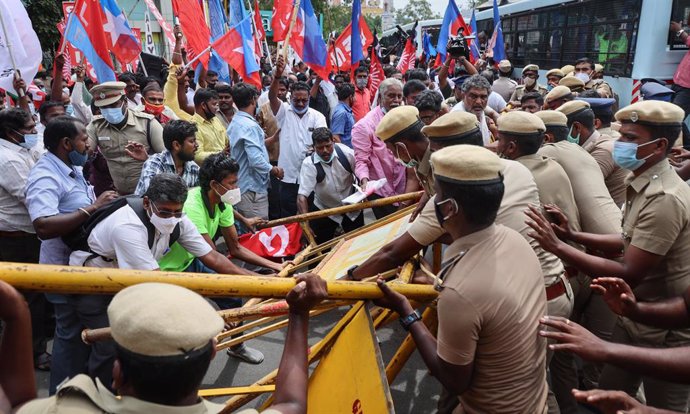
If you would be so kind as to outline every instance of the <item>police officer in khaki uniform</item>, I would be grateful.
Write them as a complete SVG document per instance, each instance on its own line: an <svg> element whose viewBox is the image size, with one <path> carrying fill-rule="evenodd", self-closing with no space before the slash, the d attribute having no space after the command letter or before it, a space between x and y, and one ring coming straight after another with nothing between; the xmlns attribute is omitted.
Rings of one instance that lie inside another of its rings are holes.
<svg viewBox="0 0 690 414"><path fill-rule="evenodd" d="M585 83L580 79L574 76L566 76L560 80L558 84L561 86L565 86L569 88L573 93L582 93L585 89Z"/></svg>
<svg viewBox="0 0 690 414"><path fill-rule="evenodd" d="M429 145L429 139L421 132L424 124L419 117L419 112L415 106L406 105L389 110L379 124L375 132L376 136L381 139L403 165L414 170L415 174L426 194L433 194L433 178L431 172L430 160L431 152Z"/></svg>
<svg viewBox="0 0 690 414"><path fill-rule="evenodd" d="M613 159L613 148L615 139L607 135L603 135L595 129L595 115L588 102L581 100L577 100L566 103L557 109L568 118L569 135L596 160L601 170L607 189L617 206L622 206L625 200L625 179L629 172L616 164Z"/></svg>
<svg viewBox="0 0 690 414"><path fill-rule="evenodd" d="M122 195L132 194L135 190L140 177L143 161L136 160L127 154L127 147L129 142L143 145L148 153L158 153L165 150L162 133L163 128L153 115L128 109L125 93L125 82L105 82L92 88L91 93L94 98L94 104L101 109L101 116L95 116L87 128L87 133L91 148L98 148L107 161L108 168L116 190Z"/></svg>
<svg viewBox="0 0 690 414"><path fill-rule="evenodd" d="M551 69L546 73L547 85L547 89L550 91L557 86L558 86L560 80L565 76L563 72L559 69Z"/></svg>
<svg viewBox="0 0 690 414"><path fill-rule="evenodd" d="M584 232L600 234L608 234L620 232L622 215L609 193L598 165L592 156L577 144L568 142L569 131L566 115L557 111L540 111L534 115L541 118L546 128L546 142L537 154L553 159L561 165L569 177L578 209L581 227ZM575 294L575 301L572 319L586 325L589 330L602 339L610 339L616 317L607 306L600 295L595 294L590 290L591 278L585 273L579 272L576 277L570 278L571 286ZM562 413L578 413L577 403L572 395L571 390L579 385L572 355L568 353L556 353L551 361L552 387ZM599 370L596 365L587 363L584 367L585 383L589 386L595 386L599 375Z"/></svg>
<svg viewBox="0 0 690 414"><path fill-rule="evenodd" d="M545 97L544 108L548 110L554 110L556 109L565 103L573 100L575 97L571 90L566 86L559 85L552 89Z"/></svg>
<svg viewBox="0 0 690 414"><path fill-rule="evenodd" d="M437 339L433 338L424 324L418 322L421 318L405 297L390 290L381 279L378 283L386 298L375 303L394 309L401 317L401 322L417 343L433 341L433 346L419 346L420 350L432 373L447 389L452 390L459 396L461 405L454 412L480 412L521 414L547 413L546 348L543 338L538 338L538 320L546 311L546 302L538 259L523 237L511 229L494 223L503 195L503 162L493 153L477 145L456 145L440 149L431 156L437 192L434 203L438 225L450 234L453 241L444 254L443 268L439 274L438 323Z"/></svg>
<svg viewBox="0 0 690 414"><path fill-rule="evenodd" d="M498 93L507 102L509 102L511 97L518 85L511 77L514 69L513 66L509 60L500 60L498 67L498 73L499 77L492 83L492 91Z"/></svg>
<svg viewBox="0 0 690 414"><path fill-rule="evenodd" d="M513 107L519 107L522 96L530 92L537 92L543 96L548 93L548 89L544 86L537 83L539 76L539 66L533 64L529 64L523 68L522 72L523 84L518 86L510 97L509 102Z"/></svg>
<svg viewBox="0 0 690 414"><path fill-rule="evenodd" d="M641 102L629 106L616 113L616 120L622 124L620 130L621 136L614 146L614 158L620 166L633 172L628 179L622 233L614 233L607 236L583 234L564 234L565 239L575 240L589 247L609 245L609 249L622 249L624 253L621 263L576 252L555 237L551 228L543 228L544 220L537 214L531 213L532 225L542 245L587 273L621 278L631 285L636 299L641 302L652 302L683 295L690 283L690 201L690 188L677 175L666 159L671 149L671 143L681 130L685 112L680 107L666 102ZM599 388L625 391L634 396L642 381L647 402L650 406L681 412L687 412L690 386L670 383L641 376L606 364L599 380ZM690 343L690 329L672 330L656 328L621 317L617 323L612 338L612 342L659 348L686 346Z"/></svg>
<svg viewBox="0 0 690 414"><path fill-rule="evenodd" d="M108 309L112 338L116 345L118 356L113 372L113 385L119 396L114 395L99 381L80 374L62 385L54 397L30 401L19 408L20 414L49 413L145 413L152 414L217 413L224 409L224 404L215 404L198 397L199 387L209 365L216 352L215 336L223 330L224 321L204 298L186 288L162 283L142 283L125 288L114 297ZM285 297L290 305L290 323L294 332L294 338L287 337L281 367L276 382L276 403L263 414L306 413L307 366L304 356L307 352L306 341L309 310L327 296L326 283L316 275L303 275L298 277L297 284ZM242 410L239 414L258 414L255 409Z"/></svg>
<svg viewBox="0 0 690 414"><path fill-rule="evenodd" d="M603 66L602 69L602 78L598 78L596 75L596 66L589 58L581 58L575 63L574 74L582 79L586 90L594 90L603 98L614 98L614 94L610 85L603 80Z"/></svg>

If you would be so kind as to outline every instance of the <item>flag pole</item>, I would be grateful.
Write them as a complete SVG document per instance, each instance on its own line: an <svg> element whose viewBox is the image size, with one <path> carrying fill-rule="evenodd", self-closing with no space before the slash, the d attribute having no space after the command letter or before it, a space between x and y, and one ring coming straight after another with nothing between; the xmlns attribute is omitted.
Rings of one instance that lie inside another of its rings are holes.
<svg viewBox="0 0 690 414"><path fill-rule="evenodd" d="M198 54L184 66L185 70L189 69L192 65L194 63L201 58L205 54L210 52L212 48L213 47L209 46Z"/></svg>
<svg viewBox="0 0 690 414"><path fill-rule="evenodd" d="M284 43L282 53L285 62L287 65L287 52L292 31L296 23L297 17L299 10L300 4L300 0L296 0L293 7L291 19L287 34Z"/></svg>
<svg viewBox="0 0 690 414"><path fill-rule="evenodd" d="M4 18L0 13L0 25L2 25L3 35L5 39L8 52L10 56L12 66L14 71L14 75L15 79L20 79L21 76L17 67L15 58L12 51L12 44L7 34L7 31ZM16 91L19 97L25 96L25 91L21 88Z"/></svg>

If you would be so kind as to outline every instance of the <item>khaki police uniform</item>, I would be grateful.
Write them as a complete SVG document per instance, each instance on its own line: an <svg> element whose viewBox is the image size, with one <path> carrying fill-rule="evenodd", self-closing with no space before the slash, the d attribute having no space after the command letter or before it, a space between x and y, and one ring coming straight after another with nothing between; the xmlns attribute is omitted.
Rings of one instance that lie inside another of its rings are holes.
<svg viewBox="0 0 690 414"><path fill-rule="evenodd" d="M638 301L655 302L683 295L690 284L690 198L690 188L676 173L667 160L664 159L637 176L629 175L622 232L625 248L634 247L662 257L661 262L644 276L633 290ZM607 389L619 389L634 394L642 380L648 405L668 410L686 412L690 386L649 379L610 365L605 365L600 381L600 386ZM612 339L617 342L639 346L660 348L686 346L690 343L690 329L668 330L640 324L621 316L618 321ZM681 125L684 118L684 111L671 103L646 101L623 108L616 115L616 119L623 123L638 123L642 125Z"/></svg>
<svg viewBox="0 0 690 414"><path fill-rule="evenodd" d="M595 130L584 142L580 137L580 144L597 162L603 175L605 184L612 198L618 207L622 206L625 200L625 179L630 172L622 168L613 161L613 144L615 139L610 136L604 135ZM581 112L589 110L594 111L588 101L578 99L567 103L558 108L558 111L563 113L568 117L575 116Z"/></svg>
<svg viewBox="0 0 690 414"><path fill-rule="evenodd" d="M559 86L565 86L569 88L573 92L579 93L585 90L585 83L577 77L573 76L566 76L559 81Z"/></svg>
<svg viewBox="0 0 690 414"><path fill-rule="evenodd" d="M545 104L548 104L554 101L561 100L565 101L565 102L573 100L574 96L571 90L567 86L559 85L552 89L545 97Z"/></svg>
<svg viewBox="0 0 690 414"><path fill-rule="evenodd" d="M621 212L612 199L605 185L598 165L591 155L578 145L564 141L560 142L546 144L538 151L539 155L547 156L560 164L570 179L580 218L580 224L584 232L600 234L618 234L622 217ZM609 340L617 317L608 307L601 296L592 292L590 288L591 278L581 272L570 280L576 298L571 319L580 322L598 337ZM551 385L559 404L562 413L578 413L578 405L570 390L579 386L577 373L574 367L574 359L571 353L560 352L555 353L550 365L551 375ZM558 126L567 128L567 118L563 113L556 111L540 111L535 114L543 120L547 128ZM590 387L596 387L596 382L599 376L599 365L584 362L583 370L585 383Z"/></svg>
<svg viewBox="0 0 690 414"><path fill-rule="evenodd" d="M601 98L614 98L614 94L609 84L602 79L592 79L583 86L587 90L595 90L599 94Z"/></svg>
<svg viewBox="0 0 690 414"><path fill-rule="evenodd" d="M481 230L456 239L445 251L438 302L438 332L437 353L444 361L457 365L475 364L469 388L459 396L461 404L453 413L546 413L547 386L546 381L546 343L538 336L539 320L546 312L546 300L538 260L527 242L516 232L504 226L493 224ZM434 153L431 160L436 178L451 183L499 182L503 164L496 155L479 146L457 145L442 149Z"/></svg>
<svg viewBox="0 0 690 414"><path fill-rule="evenodd" d="M209 303L199 295L182 287L160 283L142 283L124 289L115 295L108 308L113 340L123 349L141 359L162 357L168 360L183 359L191 353L213 346L211 340L223 329L224 321ZM145 401L129 395L115 396L98 380L94 381L86 375L80 374L62 385L52 397L30 401L19 409L20 414L73 414L102 413L123 414L136 413L159 414L202 414L219 412L224 408L224 404L216 404L200 398L197 403L187 406L169 406ZM279 411L269 409L263 414L280 414ZM240 414L253 414L258 412L251 410L242 410Z"/></svg>
<svg viewBox="0 0 690 414"><path fill-rule="evenodd" d="M518 85L513 93L510 97L509 102L513 102L515 101L519 102L525 94L533 92L538 92L540 95L545 96L548 94L549 90L544 86L540 84L536 84L532 90L527 90L525 85Z"/></svg>
<svg viewBox="0 0 690 414"><path fill-rule="evenodd" d="M517 82L510 78L506 76L501 76L493 82L492 86L492 90L500 95L506 102L510 102L510 98L518 86Z"/></svg>
<svg viewBox="0 0 690 414"><path fill-rule="evenodd" d="M144 145L148 153L159 153L165 150L162 134L163 128L153 115L142 112L127 109L125 116L126 122L120 127L110 124L101 116L95 116L87 128L87 133L90 147L94 149L98 147L106 160L115 187L120 194L132 194L135 190L141 174L143 162L135 160L125 153L125 146L131 141ZM94 104L99 107L110 105L120 100L124 93L125 84L121 82L105 82L94 87L91 91L94 98Z"/></svg>

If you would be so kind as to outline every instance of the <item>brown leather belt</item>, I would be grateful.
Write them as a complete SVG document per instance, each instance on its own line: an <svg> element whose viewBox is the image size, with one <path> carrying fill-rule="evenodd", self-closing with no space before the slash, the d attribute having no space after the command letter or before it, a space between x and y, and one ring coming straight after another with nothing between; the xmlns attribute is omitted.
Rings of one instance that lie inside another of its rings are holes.
<svg viewBox="0 0 690 414"><path fill-rule="evenodd" d="M558 282L552 285L545 288L546 292L547 302L557 298L566 293L565 283L563 279L559 278Z"/></svg>
<svg viewBox="0 0 690 414"><path fill-rule="evenodd" d="M30 237L34 236L35 238L35 234L30 233L21 231L0 231L0 237L5 238L19 238Z"/></svg>

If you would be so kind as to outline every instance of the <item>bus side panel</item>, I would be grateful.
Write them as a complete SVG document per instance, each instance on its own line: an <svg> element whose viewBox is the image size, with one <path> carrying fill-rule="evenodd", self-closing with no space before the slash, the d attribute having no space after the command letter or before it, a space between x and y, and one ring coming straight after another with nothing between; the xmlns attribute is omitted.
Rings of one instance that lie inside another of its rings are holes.
<svg viewBox="0 0 690 414"><path fill-rule="evenodd" d="M678 65L686 51L680 50L671 51L667 43L668 33L668 25L671 19L672 1L644 0L641 12L637 41L636 53L632 75L633 79L655 78L661 80L672 79Z"/></svg>

